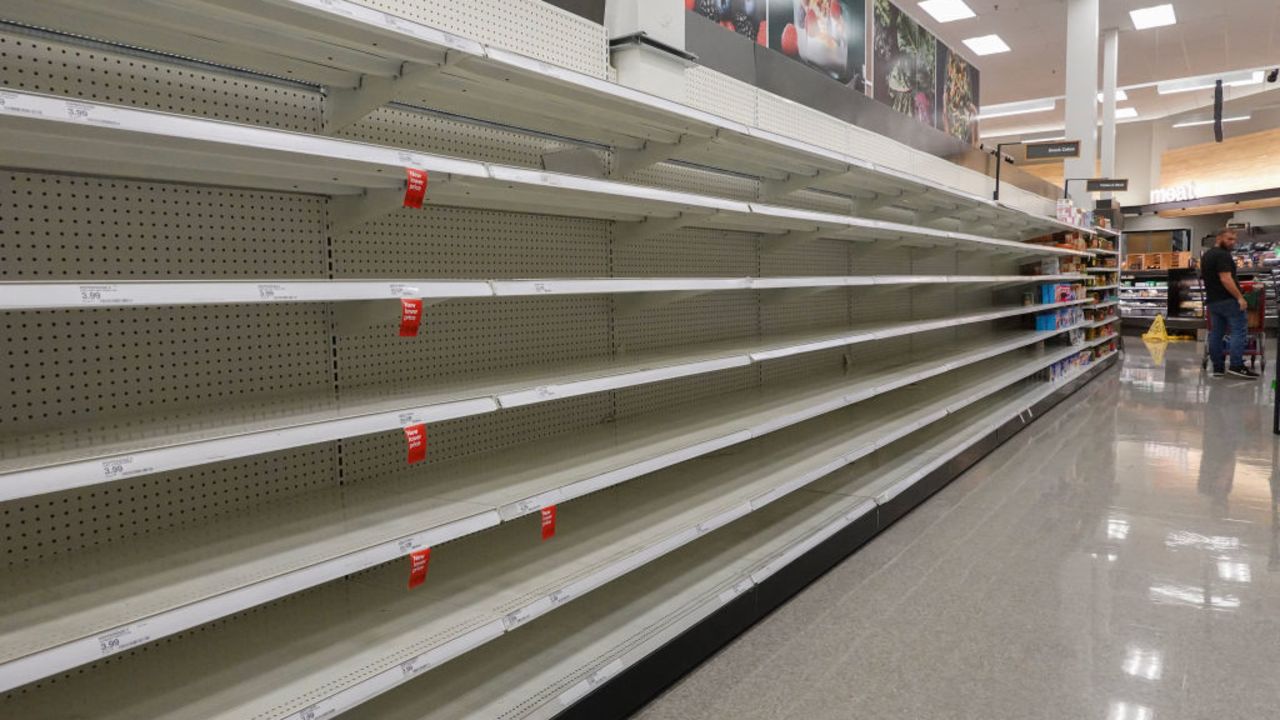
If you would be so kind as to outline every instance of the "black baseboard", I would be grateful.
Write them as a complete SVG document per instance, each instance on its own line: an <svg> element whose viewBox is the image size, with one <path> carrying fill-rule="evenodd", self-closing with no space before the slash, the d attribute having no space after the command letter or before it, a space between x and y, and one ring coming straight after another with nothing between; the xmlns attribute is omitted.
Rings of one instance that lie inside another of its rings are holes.
<svg viewBox="0 0 1280 720"><path fill-rule="evenodd" d="M1030 412L1008 422L974 443L886 504L858 519L688 630L557 715L560 720L602 720L627 718L692 670L884 530L1053 407L1115 363L1114 355L1032 407Z"/></svg>

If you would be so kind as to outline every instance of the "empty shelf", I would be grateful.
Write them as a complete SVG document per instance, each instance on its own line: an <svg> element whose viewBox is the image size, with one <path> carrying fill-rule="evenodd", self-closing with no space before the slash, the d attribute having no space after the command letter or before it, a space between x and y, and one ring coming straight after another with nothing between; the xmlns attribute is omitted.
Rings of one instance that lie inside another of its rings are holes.
<svg viewBox="0 0 1280 720"><path fill-rule="evenodd" d="M1029 314L1087 302L1072 302L1014 307L937 319L869 325L829 332L812 331L756 341L738 341L629 356L610 361L586 361L564 367L524 369L507 376L473 378L473 384L437 390L429 394L411 393L389 398L349 399L341 403L317 402L295 409L286 403L270 414L258 409L247 411L234 406L207 408L185 416L158 416L121 429L92 427L74 435L73 441L62 435L12 438L0 445L0 501L102 483L339 439L490 412L497 410L741 367L760 361L858 343Z"/></svg>
<svg viewBox="0 0 1280 720"><path fill-rule="evenodd" d="M755 511L876 450L1010 386L1078 349L1070 348L1044 353L1006 357L833 412L741 445L733 451L660 471L641 480L600 491L561 507L557 537L551 543L537 543L537 517L510 522L440 548L433 557L427 583L411 593L404 589L405 567L400 563L384 564L350 582L330 584L212 630L159 646L76 678L74 691L62 682L18 696L12 710L31 720L92 709L97 718L221 718L313 712L317 718L341 711L578 598L738 518ZM99 650L134 647L151 638L145 621L92 638ZM27 615L16 634L28 644L43 641ZM138 679L124 684L114 675L123 670ZM37 602L27 613L48 613Z"/></svg>

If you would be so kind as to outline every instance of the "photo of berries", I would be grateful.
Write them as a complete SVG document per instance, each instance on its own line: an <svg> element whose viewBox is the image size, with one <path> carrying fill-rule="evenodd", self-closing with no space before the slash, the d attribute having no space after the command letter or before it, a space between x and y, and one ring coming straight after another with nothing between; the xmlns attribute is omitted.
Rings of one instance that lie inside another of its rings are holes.
<svg viewBox="0 0 1280 720"><path fill-rule="evenodd" d="M764 18L768 0L685 0L686 9L720 24L723 28L749 38L762 45L767 43L767 24Z"/></svg>
<svg viewBox="0 0 1280 720"><path fill-rule="evenodd" d="M770 32L768 46L860 91L864 86L865 22L865 7L862 0L769 0L768 21Z"/></svg>

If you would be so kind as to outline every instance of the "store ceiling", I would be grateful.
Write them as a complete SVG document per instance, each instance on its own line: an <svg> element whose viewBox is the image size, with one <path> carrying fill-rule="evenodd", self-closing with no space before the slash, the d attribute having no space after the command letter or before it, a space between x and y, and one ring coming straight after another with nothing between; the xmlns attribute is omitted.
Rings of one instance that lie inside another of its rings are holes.
<svg viewBox="0 0 1280 720"><path fill-rule="evenodd" d="M1100 0L1100 28L1120 28L1119 83L1121 87L1236 70L1280 65L1280 3L1275 0ZM916 0L897 0L900 5L953 48L968 56L981 70L981 103L987 105L1063 95L1065 89L1067 0L965 0L978 16L940 25L916 6ZM1136 107L1142 119L1189 111L1211 102L1212 92L1159 96L1153 87L1129 92L1130 102L1120 104ZM1175 25L1135 31L1128 11L1165 2L1173 4L1178 21ZM1062 101L1054 111L983 121L984 135L996 128L1062 124ZM1011 52L974 58L963 45L963 39L996 33L1011 47ZM1238 98L1280 85L1231 89L1231 96Z"/></svg>

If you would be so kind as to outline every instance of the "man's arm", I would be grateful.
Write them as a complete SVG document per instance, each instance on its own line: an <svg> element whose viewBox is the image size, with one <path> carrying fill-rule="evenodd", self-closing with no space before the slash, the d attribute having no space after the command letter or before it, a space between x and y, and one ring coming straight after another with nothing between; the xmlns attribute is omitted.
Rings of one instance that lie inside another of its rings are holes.
<svg viewBox="0 0 1280 720"><path fill-rule="evenodd" d="M1229 294L1234 297L1237 301L1241 310L1247 310L1247 303L1237 285L1230 271L1219 272L1219 278L1222 284Z"/></svg>

